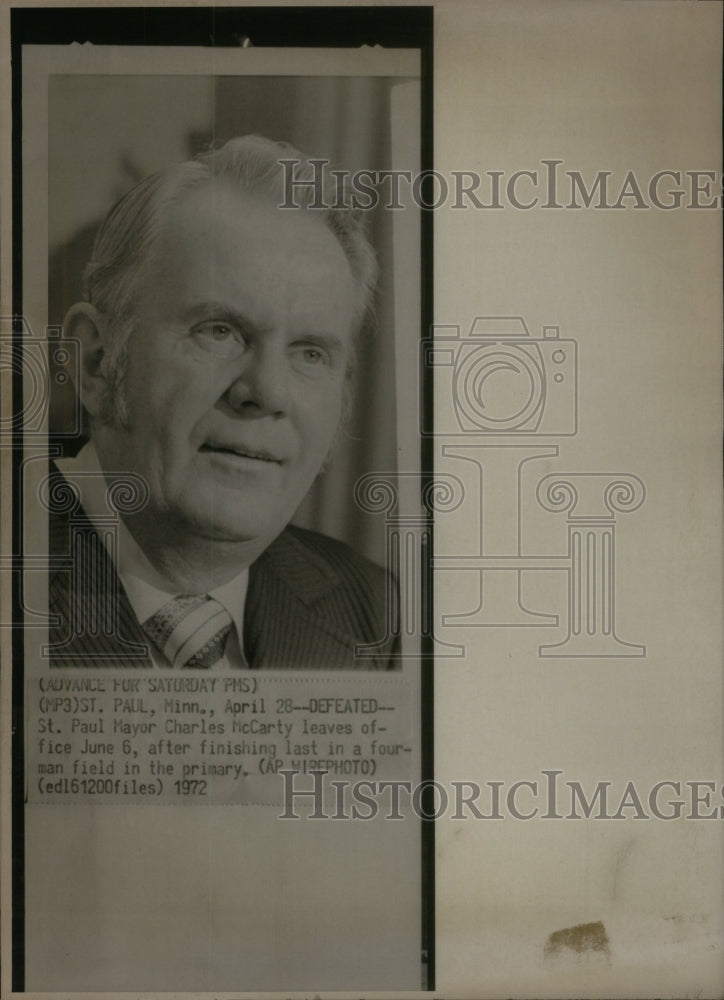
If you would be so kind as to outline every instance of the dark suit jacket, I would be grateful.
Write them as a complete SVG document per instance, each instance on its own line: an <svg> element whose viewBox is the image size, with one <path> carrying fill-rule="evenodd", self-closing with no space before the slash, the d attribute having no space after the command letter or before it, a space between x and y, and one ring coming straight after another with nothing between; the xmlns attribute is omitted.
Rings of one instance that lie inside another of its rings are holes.
<svg viewBox="0 0 724 1000"><path fill-rule="evenodd" d="M244 651L251 669L394 669L400 661L393 658L397 642L388 632L387 601L397 602L396 586L384 571L343 544L324 535L289 526L251 567L244 616ZM101 538L79 506L72 510L50 514L50 551L53 561L49 586L49 607L53 622L50 628L50 660L52 666L151 666L148 643ZM369 647L364 657L354 650L360 645Z"/></svg>

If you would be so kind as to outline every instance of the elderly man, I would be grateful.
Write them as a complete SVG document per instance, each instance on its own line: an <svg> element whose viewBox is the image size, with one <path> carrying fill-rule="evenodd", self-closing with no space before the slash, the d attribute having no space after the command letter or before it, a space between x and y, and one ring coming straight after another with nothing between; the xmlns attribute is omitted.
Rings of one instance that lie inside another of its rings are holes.
<svg viewBox="0 0 724 1000"><path fill-rule="evenodd" d="M313 174L304 154L259 137L245 137L143 181L114 207L100 229L86 274L86 300L73 306L65 318L65 334L80 341L82 358L77 388L89 417L91 440L75 459L58 462L59 472L80 491L82 508L51 516L51 553L72 553L73 570L61 569L50 578L50 609L58 621L50 635L52 661L58 665L130 665L207 669L212 667L385 669L395 665L386 609L394 591L384 571L333 539L288 525L332 449L344 410L357 339L376 278L374 255L364 236L359 215L345 208L311 209L312 188L295 192L299 209L282 210L280 157L299 159L298 180ZM105 490L131 473L145 483L148 500L142 508L125 514L110 534ZM357 656L359 646L376 647L375 657Z"/></svg>

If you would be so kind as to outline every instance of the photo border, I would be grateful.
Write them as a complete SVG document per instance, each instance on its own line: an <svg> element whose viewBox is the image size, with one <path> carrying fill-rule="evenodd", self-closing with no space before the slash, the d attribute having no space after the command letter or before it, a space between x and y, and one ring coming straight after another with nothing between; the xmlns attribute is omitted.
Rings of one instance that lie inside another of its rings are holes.
<svg viewBox="0 0 724 1000"><path fill-rule="evenodd" d="M95 44L237 48L249 37L255 47L340 48L364 45L419 49L421 65L421 171L433 169L433 7L425 6L404 7L404 17L398 7L207 7L131 7L19 8L10 9L10 42L12 66L12 311L15 318L23 315L22 51L24 45L68 45L74 42ZM23 629L19 626L12 629L11 711L12 715L11 796L11 920L12 990L23 993L25 986L25 953L24 748L25 730ZM435 990L435 823L426 821L421 828L421 949L425 970L424 990ZM431 782L434 777L434 684L433 637L423 634L420 669L421 782ZM421 212L421 340L427 337L433 318L433 212ZM11 601L15 620L23 605L22 563L23 503L12 503L12 540ZM14 324L12 392L13 413L22 409L22 332ZM432 369L420 365L421 405L427 427L433 422ZM11 480L19 488L23 454L23 427L16 426L12 435ZM430 484L433 476L433 440L420 438L421 490ZM432 570L429 559L423 570L422 591L428 621L433 621ZM434 814L434 787L425 787L421 803L422 812ZM428 511L426 530L432 550L433 517Z"/></svg>

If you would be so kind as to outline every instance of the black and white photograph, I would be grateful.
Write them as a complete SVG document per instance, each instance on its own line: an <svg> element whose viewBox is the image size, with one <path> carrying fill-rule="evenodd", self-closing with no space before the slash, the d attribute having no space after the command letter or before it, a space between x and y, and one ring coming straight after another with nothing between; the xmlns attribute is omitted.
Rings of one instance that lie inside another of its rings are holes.
<svg viewBox="0 0 724 1000"><path fill-rule="evenodd" d="M724 993L724 739L722 523L722 0L440 0L408 2L209 4L8 0L0 9L0 989L1 1000L179 996L203 1000L602 1000L720 1000Z"/></svg>
<svg viewBox="0 0 724 1000"><path fill-rule="evenodd" d="M270 47L263 18L228 17L214 44L173 46L174 21L161 17L155 44L112 45L100 44L115 12L97 9L88 26L93 44L22 44L22 368L24 411L21 453L24 641L23 645L25 806L15 859L17 927L15 981L31 991L413 989L429 980L429 834L408 801L395 824L364 803L364 782L420 784L423 759L421 619L426 610L423 541L429 518L415 503L422 484L418 366L424 269L421 212L409 197L391 210L377 190L386 177L420 174L423 112L420 44L391 48L313 42L316 20L297 17L305 44ZM312 921L306 915L321 872L338 890ZM47 381L32 383L33 364L41 357ZM380 29L361 18L360 43ZM26 23L41 34L50 11Z"/></svg>
<svg viewBox="0 0 724 1000"><path fill-rule="evenodd" d="M140 179L112 206L88 249L85 226L53 251L50 317L62 317L63 334L78 350L74 390L82 402L88 435L79 452L54 464L61 478L48 485L50 498L76 484L86 517L106 519L105 485L139 495L119 522L114 563L123 583L107 595L101 582L113 575L79 511L51 510L50 554L68 551L70 516L79 542L73 572L51 576L51 664L117 663L151 640L150 656L173 667L209 666L225 657L228 666L282 669L393 669L400 664L389 625L397 618L396 582L363 552L385 561L384 524L366 517L355 502L354 485L366 470L396 470L395 357L392 322L392 232L384 232L387 297L377 295L379 255L366 234L368 220L339 167L340 191L328 165L353 158L376 164L389 155L391 81L384 78L298 78L110 77L86 75L52 77L49 89L51 220L83 215L93 198L84 164L95 162L92 178L102 191L146 170L137 160L160 159L170 140L206 151ZM329 122L317 111L318 131L333 130L335 108L352 116L345 136L310 141L327 148L313 155L258 133L264 122L273 136L283 134L291 103L309 118L309 109L330 107ZM125 110L138 137L130 152L110 116L107 136L87 119L112 107ZM81 256L86 259L78 302L64 302L74 265ZM115 152L115 176L102 173L93 155L98 145ZM284 330L274 353L266 339L250 352L253 330ZM172 135L167 111L163 138L154 127L169 106L181 117ZM366 661L355 656L355 646L378 644L377 654ZM314 486L301 519L321 532L290 523ZM50 417L63 422L65 400L60 399ZM331 541L337 533L363 551ZM338 468L319 475L340 451ZM250 206L261 208L252 227ZM99 620L107 609L115 620Z"/></svg>

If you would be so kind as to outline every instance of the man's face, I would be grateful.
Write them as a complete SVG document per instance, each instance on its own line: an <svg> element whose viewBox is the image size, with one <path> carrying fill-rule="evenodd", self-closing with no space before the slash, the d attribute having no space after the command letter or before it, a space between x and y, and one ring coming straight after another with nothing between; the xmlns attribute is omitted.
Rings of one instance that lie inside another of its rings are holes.
<svg viewBox="0 0 724 1000"><path fill-rule="evenodd" d="M103 427L98 443L104 467L139 472L150 486L150 516L163 518L163 530L225 541L271 540L287 525L327 457L340 422L346 375L352 351L353 315L358 293L343 250L319 218L308 212L278 210L272 201L241 192L222 182L196 189L166 214L162 232L140 279L135 328L129 339L124 395L128 418L126 428Z"/></svg>

